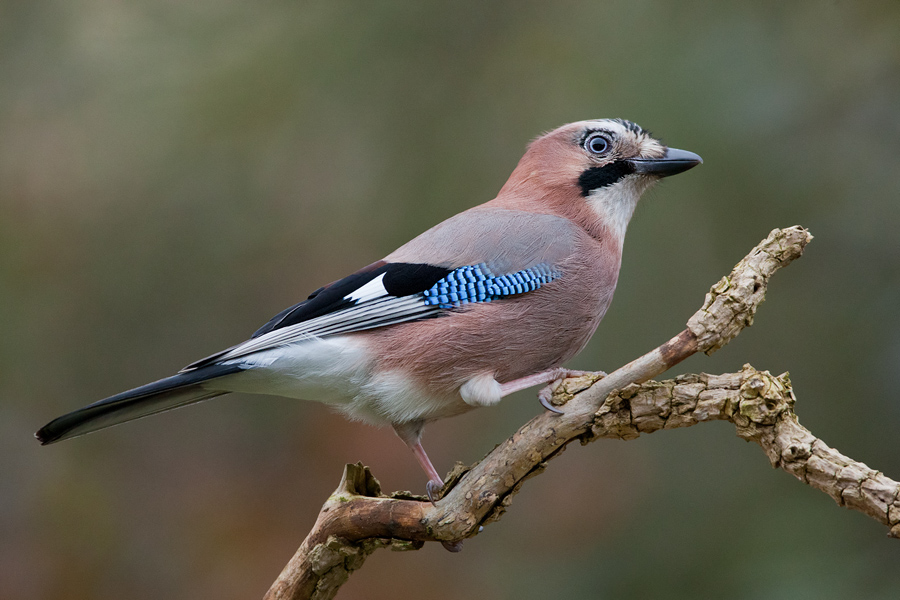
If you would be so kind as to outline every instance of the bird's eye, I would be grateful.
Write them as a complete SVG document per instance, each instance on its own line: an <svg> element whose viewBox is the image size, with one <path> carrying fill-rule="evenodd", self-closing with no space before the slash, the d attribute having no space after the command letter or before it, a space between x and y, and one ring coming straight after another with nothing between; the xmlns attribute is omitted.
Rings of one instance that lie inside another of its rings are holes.
<svg viewBox="0 0 900 600"><path fill-rule="evenodd" d="M594 154L601 155L606 153L610 149L611 145L610 141L605 137L601 135L595 135L590 137L585 141L584 146L585 149Z"/></svg>

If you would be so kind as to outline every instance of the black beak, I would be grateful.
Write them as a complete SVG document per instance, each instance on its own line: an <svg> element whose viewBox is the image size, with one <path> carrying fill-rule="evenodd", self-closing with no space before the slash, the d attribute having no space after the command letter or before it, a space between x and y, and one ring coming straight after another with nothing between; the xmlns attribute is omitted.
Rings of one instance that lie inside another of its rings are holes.
<svg viewBox="0 0 900 600"><path fill-rule="evenodd" d="M690 169L702 163L702 158L698 155L688 151L672 148L668 148L665 155L661 158L655 159L630 159L628 162L634 167L634 173L654 175L658 177L665 177L677 174Z"/></svg>

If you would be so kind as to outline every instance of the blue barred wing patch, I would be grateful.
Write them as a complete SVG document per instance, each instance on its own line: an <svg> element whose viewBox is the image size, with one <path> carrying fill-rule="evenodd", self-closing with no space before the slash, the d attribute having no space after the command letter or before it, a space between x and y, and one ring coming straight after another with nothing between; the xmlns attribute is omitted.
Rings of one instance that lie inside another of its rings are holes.
<svg viewBox="0 0 900 600"><path fill-rule="evenodd" d="M422 292L426 305L447 309L475 302L487 302L504 297L533 291L561 276L562 272L546 264L541 264L509 274L496 275L483 263L478 265L461 267L453 271L430 288Z"/></svg>

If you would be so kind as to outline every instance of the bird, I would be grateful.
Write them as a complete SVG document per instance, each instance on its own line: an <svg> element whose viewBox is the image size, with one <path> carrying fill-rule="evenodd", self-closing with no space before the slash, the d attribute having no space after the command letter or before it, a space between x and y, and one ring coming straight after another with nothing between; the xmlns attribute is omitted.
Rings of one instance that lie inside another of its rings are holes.
<svg viewBox="0 0 900 600"><path fill-rule="evenodd" d="M323 402L352 419L380 426L389 425L410 449L427 476L426 492L432 502L444 483L421 444L423 427L431 422L495 404L513 392L546 383L538 395L546 408L559 412L547 402L549 384L575 373L561 366L584 348L609 308L617 284L626 230L641 195L660 179L689 170L703 161L696 153L671 148L631 121L616 118L580 121L564 125L533 140L496 197L437 224L382 259L314 291L305 300L278 313L247 340L184 367L174 375L103 399L57 418L34 434L44 446L117 424L239 391Z"/></svg>

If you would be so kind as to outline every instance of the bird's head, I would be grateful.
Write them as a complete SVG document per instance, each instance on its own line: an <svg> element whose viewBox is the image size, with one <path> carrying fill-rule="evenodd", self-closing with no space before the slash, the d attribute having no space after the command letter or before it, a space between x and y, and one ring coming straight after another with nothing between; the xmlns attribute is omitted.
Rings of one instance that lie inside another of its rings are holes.
<svg viewBox="0 0 900 600"><path fill-rule="evenodd" d="M640 195L661 178L683 172L701 163L702 159L697 154L668 147L633 122L620 119L600 119L567 124L540 137L532 142L498 198L506 198L513 204L541 204L547 209L573 219L595 235L612 235L621 242Z"/></svg>

